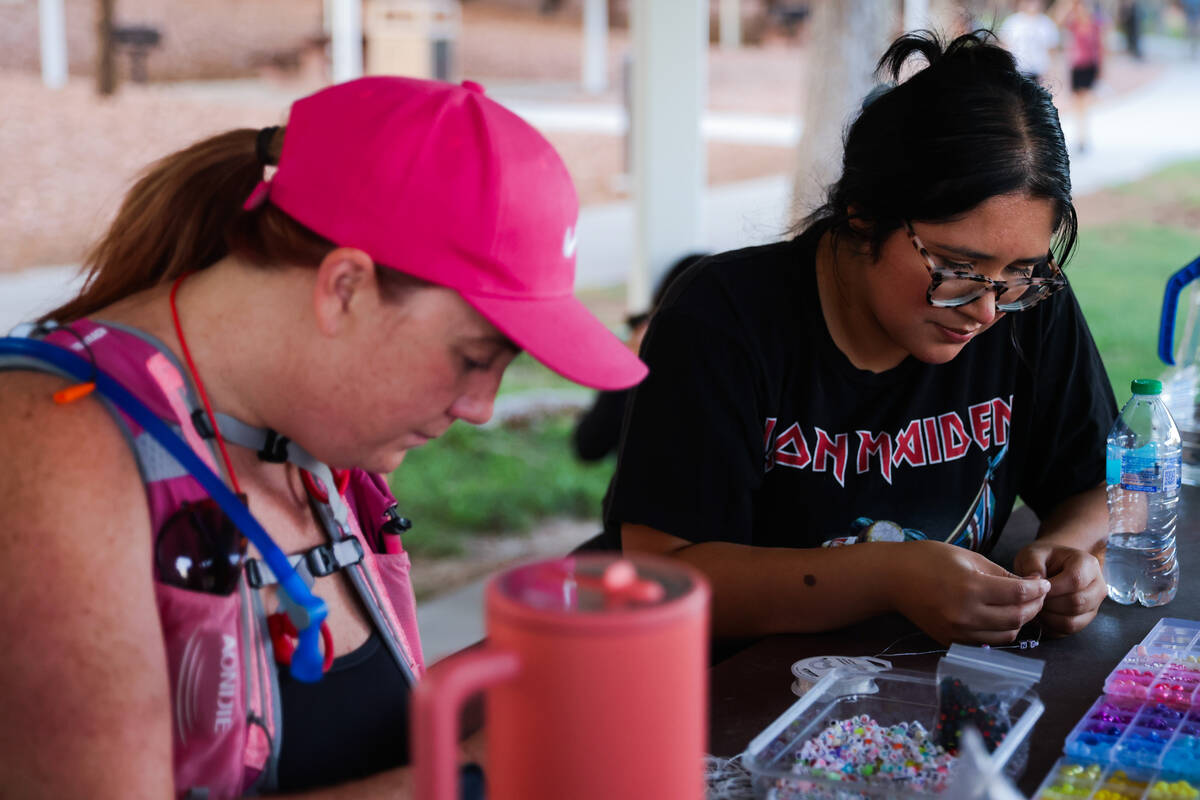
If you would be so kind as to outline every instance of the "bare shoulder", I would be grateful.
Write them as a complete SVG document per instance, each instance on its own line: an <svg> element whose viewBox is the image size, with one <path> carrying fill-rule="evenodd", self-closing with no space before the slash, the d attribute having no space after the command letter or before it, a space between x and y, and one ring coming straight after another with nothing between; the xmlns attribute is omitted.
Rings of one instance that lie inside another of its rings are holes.
<svg viewBox="0 0 1200 800"><path fill-rule="evenodd" d="M8 784L34 788L28 796L168 796L170 792L170 708L167 672L151 574L151 536L146 497L132 453L116 422L94 395L66 405L55 405L51 394L67 383L53 376L29 372L0 372L0 580L0 640L22 644L0 651L0 706L6 709L0 724L0 773Z"/></svg>
<svg viewBox="0 0 1200 800"><path fill-rule="evenodd" d="M52 394L68 384L62 378L42 373L9 371L0 373L0 449L5 455L6 468L0 471L0 496L22 501L0 504L0 519L6 514L35 515L47 502L56 502L66 497L73 498L72 506L90 505L95 499L113 506L143 493L133 455L116 422L95 395L64 405L55 404Z"/></svg>

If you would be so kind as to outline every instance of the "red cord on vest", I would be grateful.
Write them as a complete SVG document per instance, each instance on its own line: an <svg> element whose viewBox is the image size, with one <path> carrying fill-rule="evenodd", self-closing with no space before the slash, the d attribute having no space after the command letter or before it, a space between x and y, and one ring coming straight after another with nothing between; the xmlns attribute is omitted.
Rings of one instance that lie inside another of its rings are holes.
<svg viewBox="0 0 1200 800"><path fill-rule="evenodd" d="M169 302L176 334L188 368L193 381L201 398L231 482L234 492L241 495L241 490L230 459L227 453L226 446L210 404L203 384L196 369L183 333L176 305L176 294L180 285L192 273L188 271L181 274L173 283L169 297Z"/></svg>
<svg viewBox="0 0 1200 800"><path fill-rule="evenodd" d="M190 374L202 401L234 490L238 495L244 499L223 439L204 387L192 358L182 330L176 304L176 294L180 285L190 275L190 271L182 274L174 281L168 298L175 330ZM284 665L289 665L298 640L298 632L291 620L285 613L278 612L268 616L267 622L276 661ZM322 621L321 634L324 647L323 671L328 671L332 664L334 649L332 634L327 622ZM335 473L335 480L339 494L344 493L350 474L348 470L343 473ZM301 470L301 476L310 494L317 484L305 470ZM325 496L324 502L328 500L328 494L322 491Z"/></svg>
<svg viewBox="0 0 1200 800"><path fill-rule="evenodd" d="M328 503L330 498L324 486L307 470L301 469L300 474L303 484L310 497L320 503ZM338 494L344 496L350 479L351 471L331 469L332 475Z"/></svg>

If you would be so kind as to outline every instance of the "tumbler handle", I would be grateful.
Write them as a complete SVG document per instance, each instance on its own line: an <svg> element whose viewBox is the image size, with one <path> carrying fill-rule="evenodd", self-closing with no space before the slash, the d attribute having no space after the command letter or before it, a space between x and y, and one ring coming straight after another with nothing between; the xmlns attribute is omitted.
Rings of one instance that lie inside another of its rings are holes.
<svg viewBox="0 0 1200 800"><path fill-rule="evenodd" d="M490 686L513 678L520 672L520 660L515 652L485 645L453 655L438 662L429 669L414 691L411 737L415 778L415 797L421 800L458 800L458 785L456 767L458 724L461 708L469 697Z"/></svg>

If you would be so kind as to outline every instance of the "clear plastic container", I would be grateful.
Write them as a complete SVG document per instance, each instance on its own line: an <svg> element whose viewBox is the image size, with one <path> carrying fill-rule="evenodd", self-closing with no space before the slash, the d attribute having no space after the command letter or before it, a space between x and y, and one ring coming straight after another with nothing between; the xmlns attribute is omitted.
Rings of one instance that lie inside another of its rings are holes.
<svg viewBox="0 0 1200 800"><path fill-rule="evenodd" d="M1098 769L1155 776L1155 781L1169 776L1168 784L1181 779L1200 787L1200 622L1166 617L1158 622L1139 644L1130 649L1107 677L1104 695L1097 700L1065 739L1063 750L1075 764L1094 765ZM1066 790L1061 788L1046 796L1056 796ZM1080 771L1072 767L1072 776Z"/></svg>
<svg viewBox="0 0 1200 800"><path fill-rule="evenodd" d="M1058 760L1033 796L1033 800L1086 800L1103 797L1107 800L1180 800L1200 794L1200 783L1170 770L1154 770L1130 769L1093 763L1068 756Z"/></svg>
<svg viewBox="0 0 1200 800"><path fill-rule="evenodd" d="M917 722L930 732L936 729L940 715L937 678L932 674L900 670L864 673L838 668L829 673L750 743L742 760L752 777L755 796L761 800L790 800L794 798L835 798L839 800L856 800L860 798L909 798L936 797L946 786L931 790L911 785L909 781L879 774L847 780L829 778L827 771L795 768L797 757L805 743L819 736L831 723L864 715L885 726ZM1007 708L1006 733L990 757L992 766L1015 779L1023 771L1028 753L1029 735L1045 707L1032 690L1025 690Z"/></svg>
<svg viewBox="0 0 1200 800"><path fill-rule="evenodd" d="M1104 690L1109 699L1131 700L1153 704L1162 703L1178 709L1200 709L1200 622L1173 618L1166 618L1159 621L1139 644L1130 649L1106 679Z"/></svg>

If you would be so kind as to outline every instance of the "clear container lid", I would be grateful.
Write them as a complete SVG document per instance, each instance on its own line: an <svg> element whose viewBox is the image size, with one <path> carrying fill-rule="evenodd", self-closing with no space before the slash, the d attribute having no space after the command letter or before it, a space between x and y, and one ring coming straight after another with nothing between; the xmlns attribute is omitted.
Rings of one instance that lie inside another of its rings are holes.
<svg viewBox="0 0 1200 800"><path fill-rule="evenodd" d="M661 607L692 593L695 583L690 571L661 559L624 558L618 555L589 554L526 565L511 570L499 577L497 587L502 596L524 607L545 612L562 612L598 615Z"/></svg>

